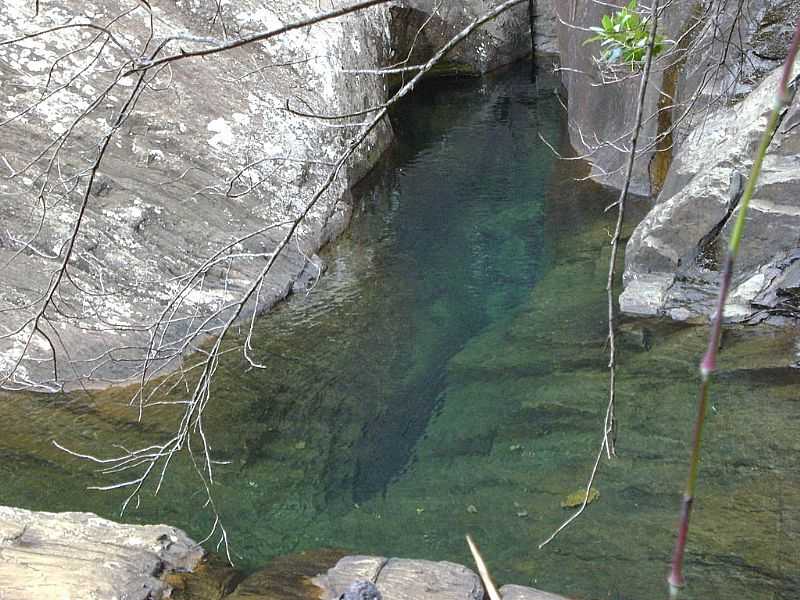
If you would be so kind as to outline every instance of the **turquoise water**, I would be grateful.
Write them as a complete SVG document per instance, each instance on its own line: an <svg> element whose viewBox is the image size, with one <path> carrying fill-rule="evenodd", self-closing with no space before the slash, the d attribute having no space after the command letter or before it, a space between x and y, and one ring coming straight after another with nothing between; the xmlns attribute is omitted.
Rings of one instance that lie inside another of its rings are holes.
<svg viewBox="0 0 800 600"><path fill-rule="evenodd" d="M232 462L218 468L214 490L238 566L252 570L277 555L319 547L471 563L462 535L473 533L498 581L531 585L580 598L663 598L696 392L695 365L703 347L704 329L649 321L626 320L621 331L618 458L603 463L596 486L601 496L574 525L542 551L536 547L570 513L560 507L561 499L583 486L597 450L607 394L604 289L612 215L602 213L615 195L589 182L576 182L585 165L556 161L539 136L565 151L563 112L547 73L532 81L528 65L488 78L426 85L392 117L399 140L385 162L357 189L355 221L346 236L324 255L330 269L309 295L296 296L259 322L257 351L268 369L243 373L243 363L232 356L221 367L206 425L216 458ZM796 349L791 334L767 329L726 332L720 381L715 388L688 557L689 598L787 599L800 597L800 386L800 379L788 365ZM88 466L64 456L50 445L50 438L89 451L107 451L109 443L134 444L169 431L171 414L162 412L139 426L124 406L124 392L5 398L0 450L0 502L46 510L91 510L113 518L122 497L83 490L98 477ZM145 497L129 521L170 521L202 539L210 524L190 468L179 463L159 498Z"/></svg>

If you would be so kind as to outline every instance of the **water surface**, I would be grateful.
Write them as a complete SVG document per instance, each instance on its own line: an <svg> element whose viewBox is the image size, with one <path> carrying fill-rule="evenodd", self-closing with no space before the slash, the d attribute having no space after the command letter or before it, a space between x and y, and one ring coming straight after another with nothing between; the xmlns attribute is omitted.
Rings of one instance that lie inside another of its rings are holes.
<svg viewBox="0 0 800 600"><path fill-rule="evenodd" d="M585 166L555 160L540 135L565 152L563 111L546 73L532 82L529 67L523 66L490 78L425 85L392 117L399 140L387 160L358 189L354 222L348 234L324 255L330 269L310 294L295 297L259 322L257 351L268 369L244 373L241 361L231 356L221 367L206 422L216 457L232 463L218 468L215 494L240 567L255 568L274 556L308 548L339 547L356 552L470 562L462 535L469 531L476 537L498 581L532 585L579 598L662 598L687 455L688 428L695 411L696 367L705 335L703 328L627 320L621 334L618 457L603 464L596 486L601 495L580 520L542 551L536 547L568 515L559 502L584 484L598 446L607 394L604 288L613 215L602 212L615 195L589 182L575 182ZM787 365L795 350L791 334L770 330L727 332L720 381L715 387L688 556L689 598L787 599L800 597L800 379ZM45 510L90 510L114 518L122 496L84 491L98 476L85 464L68 458L49 445L51 438L87 451L108 452L110 443L135 444L169 432L171 414L164 411L137 425L121 391L64 396L16 396L4 399L0 459L0 502ZM125 518L138 522L167 521L203 538L210 524L189 465L177 463L160 497L143 496L141 506Z"/></svg>

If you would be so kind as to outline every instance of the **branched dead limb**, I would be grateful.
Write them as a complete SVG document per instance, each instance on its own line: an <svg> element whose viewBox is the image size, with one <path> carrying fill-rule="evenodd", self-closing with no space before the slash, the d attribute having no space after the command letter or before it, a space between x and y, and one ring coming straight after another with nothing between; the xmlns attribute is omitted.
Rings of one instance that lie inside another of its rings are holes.
<svg viewBox="0 0 800 600"><path fill-rule="evenodd" d="M616 264L619 242L621 238L624 219L625 204L632 178L638 140L642 125L645 100L651 70L658 20L659 0L653 0L651 11L651 27L637 99L637 108L631 137L624 182L617 203L617 219L614 233L610 243L611 249L606 286L607 300L609 363L609 397L603 424L603 431L599 450L588 480L582 504L576 512L572 515L545 540L539 545L540 549L549 543L562 531L583 513L589 501L590 494L604 451L609 460L615 453L615 438L616 360L617 360L615 330L616 323L615 300L615 286Z"/></svg>

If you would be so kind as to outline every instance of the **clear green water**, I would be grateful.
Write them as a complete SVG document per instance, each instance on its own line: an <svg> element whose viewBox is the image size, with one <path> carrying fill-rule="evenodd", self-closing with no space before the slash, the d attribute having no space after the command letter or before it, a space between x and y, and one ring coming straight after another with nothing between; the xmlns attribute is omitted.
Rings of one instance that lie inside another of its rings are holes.
<svg viewBox="0 0 800 600"><path fill-rule="evenodd" d="M476 537L498 581L532 585L578 598L665 599L664 581L686 464L689 425L694 416L696 362L703 349L704 328L627 320L621 335L618 458L603 463L597 485L601 496L579 520L543 551L536 547L568 514L558 503L584 484L597 449L607 394L604 289L610 216L602 213L614 196L590 183L575 183L580 166L555 161L537 133L562 146L564 123L552 80L542 75L535 84L524 66L493 78L425 86L393 118L400 137L393 153L359 191L352 230L325 255L331 268L309 296L295 297L259 323L258 349L269 369L243 374L241 361L231 358L222 366L206 424L217 458L233 462L217 469L216 495L239 566L252 570L274 556L303 549L336 546L355 552L470 562L462 536L468 531ZM796 350L792 331L749 330L726 332L720 381L715 387L688 555L689 598L797 599L800 593L800 377L787 366ZM0 503L50 510L90 510L114 518L122 496L84 491L99 480L88 466L64 456L49 444L52 438L86 451L109 452L109 443L136 444L168 432L171 415L161 412L139 426L126 407L124 391L103 393L3 398L0 432ZM189 467L179 463L158 499L147 496L127 520L171 522L201 539L210 525Z"/></svg>

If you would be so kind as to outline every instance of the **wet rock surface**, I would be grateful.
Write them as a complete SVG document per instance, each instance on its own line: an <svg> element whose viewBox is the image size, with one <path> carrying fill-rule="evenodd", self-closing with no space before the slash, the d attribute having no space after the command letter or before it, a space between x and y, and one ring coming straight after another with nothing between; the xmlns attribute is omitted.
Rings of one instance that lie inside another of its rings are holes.
<svg viewBox="0 0 800 600"><path fill-rule="evenodd" d="M170 573L193 570L204 555L203 550L180 530L165 525L143 526L118 524L89 513L45 513L0 506L0 587L4 600L39 600L55 598L79 598L87 600L117 598L129 600L150 600L168 597L171 587L164 580Z"/></svg>
<svg viewBox="0 0 800 600"><path fill-rule="evenodd" d="M49 2L35 19L26 3L12 3L0 18L4 39L67 22L69 27L0 48L0 68L4 84L0 107L6 119L0 149L5 157L4 174L19 173L0 184L4 230L0 237L2 276L0 334L13 334L0 342L0 376L14 372L5 387L31 387L51 392L67 381L105 385L134 375L159 315L169 313L176 324L195 315L213 316L204 328L211 331L230 317L294 219L298 218L346 148L360 115L336 125L307 115L347 115L382 104L387 95L388 83L371 71L402 58L424 61L452 35L488 9L482 2L459 3L409 2L376 7L200 60L178 62L149 85L111 143L94 180L58 307L49 307L43 316L52 335L37 334L29 345L24 322L35 317L75 224L97 143L108 130L135 82L127 76L102 97L99 91L112 84L114 70L142 52L148 40L182 39L180 47L167 44L167 52L196 50L216 40L266 31L317 14L323 7L314 0L249 1L234 7L187 3L153 6L153 31L145 5L125 13L122 2ZM355 153L310 212L241 316L263 311L292 291L307 289L323 270L313 253L345 228L351 213L349 190L374 164L393 137L388 121L382 122ZM474 34L447 60L468 72L482 73L526 55L531 50L527 6L519 6ZM23 173L26 164L68 132L72 135L59 150L57 175L40 164ZM97 49L83 25L104 22L122 42ZM185 335L182 328L170 325L164 335L167 345ZM65 87L40 103L41 89ZM87 68L82 62L92 51L99 55ZM31 355L16 365L24 351Z"/></svg>
<svg viewBox="0 0 800 600"><path fill-rule="evenodd" d="M227 562L227 558L210 552L192 571L168 573L164 577L164 581L172 588L169 596L170 600L220 600L233 592L236 587L244 578L244 574Z"/></svg>
<svg viewBox="0 0 800 600"><path fill-rule="evenodd" d="M455 563L413 559L388 558L375 556L347 555L336 549L319 549L278 557L242 581L233 593L225 598L232 600L329 600L375 598L377 593L382 600L484 600L484 590L479 578L472 570ZM503 600L564 600L564 597L521 586L507 585L500 590Z"/></svg>
<svg viewBox="0 0 800 600"><path fill-rule="evenodd" d="M631 186L631 192L644 195L658 193L669 166L673 145L679 145L690 132L705 119L708 109L719 108L742 98L779 65L786 53L797 13L796 3L783 0L747 0L735 3L712 4L696 1L664 6L658 22L658 32L668 40L667 49L653 63L650 87L644 101L644 119ZM622 186L631 128L634 120L641 76L636 70L623 66L618 69L606 69L596 59L602 53L597 43L583 44L593 33L587 28L599 26L602 17L627 4L625 0L603 3L578 1L558 3L558 32L564 81L569 99L570 139L578 154L586 154L593 166L592 176L603 183L618 188ZM649 9L639 8L646 17Z"/></svg>
<svg viewBox="0 0 800 600"><path fill-rule="evenodd" d="M292 554L276 558L263 568L245 578L232 594L228 596L229 600L319 600L321 591L314 583L314 577L332 567L344 556L345 552L333 549L322 549Z"/></svg>

